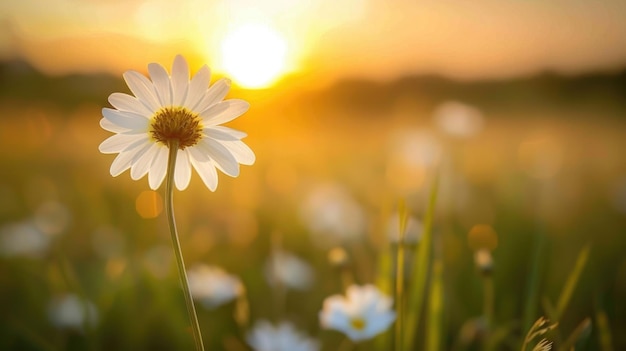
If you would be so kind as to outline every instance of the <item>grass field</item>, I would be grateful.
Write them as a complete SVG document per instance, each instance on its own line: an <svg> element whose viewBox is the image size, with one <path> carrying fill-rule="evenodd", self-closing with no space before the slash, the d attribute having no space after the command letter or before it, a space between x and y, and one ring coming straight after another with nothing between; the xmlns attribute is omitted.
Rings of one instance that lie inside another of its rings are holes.
<svg viewBox="0 0 626 351"><path fill-rule="evenodd" d="M392 343L399 351L396 324L378 337L358 344L346 343L344 334L321 328L318 315L327 296L344 293L346 278L360 284L374 284L394 298L399 271L403 273L403 335L415 341L403 350L520 350L529 327L542 315L559 325L545 336L556 350L618 350L626 348L626 260L626 121L623 110L602 100L585 105L555 101L520 109L487 99L481 106L483 126L457 137L432 119L436 109L416 98L399 97L391 109L369 114L332 105L306 105L285 92L232 92L230 96L248 98L253 108L230 126L248 132L247 144L256 152L257 162L234 179L220 173L218 190L212 194L195 174L187 191L175 193L176 214L187 267L200 263L218 266L241 279L245 292L238 299L212 309L196 304L207 350L250 350L245 337L256 320L289 321L318 342L321 350L390 350ZM32 101L28 97L4 96L0 106L0 350L185 350L193 347L162 204L163 191L150 192L146 178L134 183L127 172L113 179L108 170L114 156L99 154L97 145L110 134L98 127L101 107L108 106L105 95L101 102L77 99L69 106L53 99ZM312 281L298 288L272 278L270 256L278 251L292 253L309 266ZM399 247L390 240L388 227L401 202L407 205L402 215L413 217L422 239L402 249L407 265L395 270ZM67 318L58 317L55 307L68 293L79 297L81 307ZM493 270L485 274L474 265L475 249L488 248L493 254ZM342 248L347 254L347 264L339 268L327 259L332 248ZM434 184L438 184L432 214L428 211ZM421 227L432 221L432 231Z"/></svg>

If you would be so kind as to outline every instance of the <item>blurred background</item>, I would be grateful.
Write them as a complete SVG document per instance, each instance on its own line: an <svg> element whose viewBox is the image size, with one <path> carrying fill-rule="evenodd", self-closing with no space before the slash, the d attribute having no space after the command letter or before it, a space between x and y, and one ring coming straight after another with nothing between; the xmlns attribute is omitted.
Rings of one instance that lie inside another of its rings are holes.
<svg viewBox="0 0 626 351"><path fill-rule="evenodd" d="M193 73L206 63L215 79L226 76L234 81L229 97L249 100L251 110L228 125L249 133L245 141L257 153L256 165L244 167L236 180L220 173L218 190L212 194L195 174L188 189L174 196L186 265L214 265L239 278L245 290L233 301L218 306L198 304L200 321L209 350L247 350L246 334L254 320L289 321L322 344L322 350L337 350L342 334L321 329L317 317L325 297L343 292L341 275L328 255L340 248L347 256L347 271L358 284L389 281L395 272L378 263L395 253L398 202L403 200L416 225L416 244L435 179L440 179L433 228L434 257L443 263L443 315L440 328L441 349L480 349L485 342L485 325L477 322L483 313L484 281L474 263L475 250L485 249L493 255L494 308L493 323L503 335L494 350L518 350L529 326L541 315L558 319L557 347L588 317L590 324L577 339L577 350L617 350L626 348L626 107L626 3L622 1L484 1L480 2L351 0L341 1L127 1L25 0L0 3L0 350L182 350L192 346L162 204L162 191L150 192L146 178L134 183L127 172L113 179L108 172L114 156L99 154L97 146L111 134L98 127L109 93L129 91L120 76L129 68L147 74L147 63L158 62L169 69L176 53L188 57ZM296 258L278 266L295 267L282 275L271 262L277 257ZM375 340L358 346L360 350L387 349ZM420 336L429 328L427 324L412 333Z"/></svg>

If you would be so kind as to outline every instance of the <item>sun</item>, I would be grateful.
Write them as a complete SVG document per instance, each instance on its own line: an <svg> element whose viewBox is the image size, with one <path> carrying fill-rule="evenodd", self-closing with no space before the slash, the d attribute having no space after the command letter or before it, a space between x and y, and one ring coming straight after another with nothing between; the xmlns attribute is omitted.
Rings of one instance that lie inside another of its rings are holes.
<svg viewBox="0 0 626 351"><path fill-rule="evenodd" d="M221 56L223 68L239 85L249 88L260 88L267 87L278 79L286 71L287 42L277 31L265 25L253 24L242 26L227 34L221 44Z"/></svg>

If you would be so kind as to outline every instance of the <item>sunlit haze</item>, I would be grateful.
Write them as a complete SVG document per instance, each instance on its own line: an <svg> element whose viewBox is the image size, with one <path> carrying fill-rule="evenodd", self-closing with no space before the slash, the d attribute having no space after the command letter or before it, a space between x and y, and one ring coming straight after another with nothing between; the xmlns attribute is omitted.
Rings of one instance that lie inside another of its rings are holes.
<svg viewBox="0 0 626 351"><path fill-rule="evenodd" d="M392 4L382 0L314 1L296 1L276 0L260 2L245 0L207 2L198 0L175 2L161 0L146 2L135 0L126 2L94 0L86 2L51 0L45 8L33 0L0 3L0 56L24 58L45 72L54 74L101 71L117 73L130 68L138 69L153 61L169 61L177 53L185 54L196 67L206 62L215 72L232 76L234 81L244 86L259 87L270 85L286 74L305 76L316 83L333 81L347 77L362 77L372 79L395 79L410 74L437 74L459 79L483 79L506 78L548 71L570 74L593 71L615 71L626 64L626 2L617 0L595 2L549 1L512 1L490 0L478 2L420 1L399 1Z"/></svg>
<svg viewBox="0 0 626 351"><path fill-rule="evenodd" d="M284 73L286 60L287 44L282 36L267 26L250 24L243 26L228 34L221 42L221 64L227 74L242 86L252 88L260 88L268 85L280 75Z"/></svg>

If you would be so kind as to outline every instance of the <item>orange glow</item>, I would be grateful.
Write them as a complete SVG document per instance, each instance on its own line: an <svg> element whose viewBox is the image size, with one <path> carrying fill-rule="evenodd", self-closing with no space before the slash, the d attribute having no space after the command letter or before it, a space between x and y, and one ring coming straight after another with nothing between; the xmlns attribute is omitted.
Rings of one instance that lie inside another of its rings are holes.
<svg viewBox="0 0 626 351"><path fill-rule="evenodd" d="M136 209L138 214L143 218L155 218L161 213L163 209L162 200L161 196L155 191L144 191L140 193L136 200Z"/></svg>
<svg viewBox="0 0 626 351"><path fill-rule="evenodd" d="M473 250L478 250L482 249L493 250L497 248L498 244L498 239L497 235L495 231L491 226L482 224L478 224L473 227L468 234L468 241L469 247Z"/></svg>

